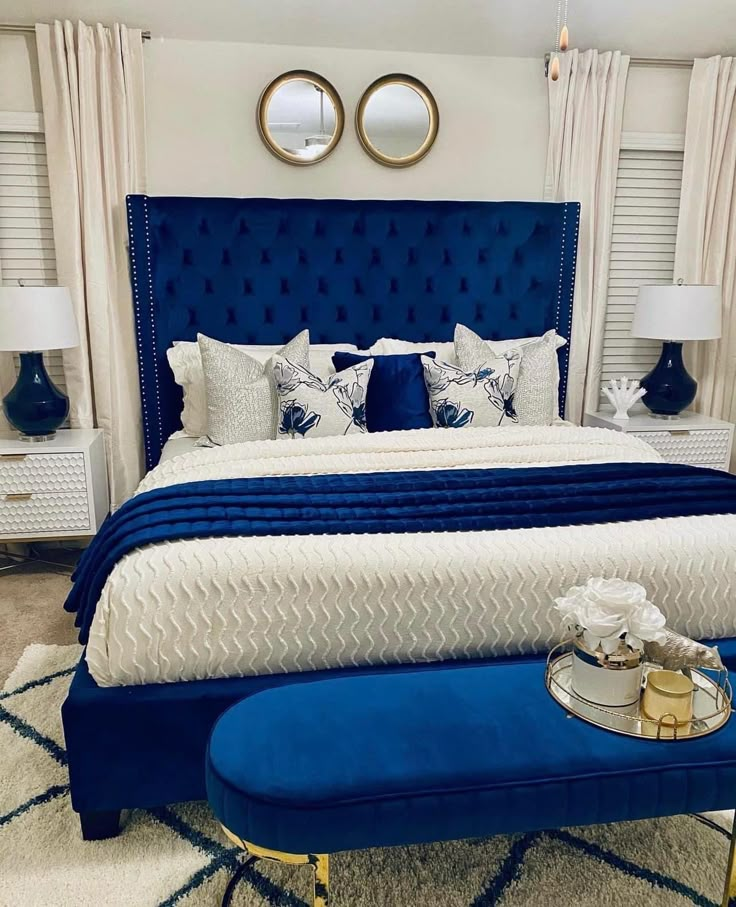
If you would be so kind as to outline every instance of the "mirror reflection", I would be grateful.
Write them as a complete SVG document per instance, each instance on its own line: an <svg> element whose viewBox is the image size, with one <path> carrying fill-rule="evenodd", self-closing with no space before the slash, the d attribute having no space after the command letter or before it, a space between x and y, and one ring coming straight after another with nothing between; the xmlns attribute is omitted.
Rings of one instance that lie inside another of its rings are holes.
<svg viewBox="0 0 736 907"><path fill-rule="evenodd" d="M311 164L323 159L333 150L340 138L344 122L343 108L338 95L329 83L316 74L303 72L286 73L272 82L264 92L259 105L259 125L262 137L271 151L283 160L298 164Z"/></svg>
<svg viewBox="0 0 736 907"><path fill-rule="evenodd" d="M411 87L401 84L387 84L372 94L366 105L363 122L367 137L373 146L383 154L396 158L404 158L416 152L423 144L428 134L430 122L429 111L421 96Z"/></svg>
<svg viewBox="0 0 736 907"><path fill-rule="evenodd" d="M377 161L392 166L406 166L415 163L428 153L436 136L438 127L438 114L436 102L426 86L409 76L393 75L378 80L367 89L359 105L356 122L359 137L365 149Z"/></svg>

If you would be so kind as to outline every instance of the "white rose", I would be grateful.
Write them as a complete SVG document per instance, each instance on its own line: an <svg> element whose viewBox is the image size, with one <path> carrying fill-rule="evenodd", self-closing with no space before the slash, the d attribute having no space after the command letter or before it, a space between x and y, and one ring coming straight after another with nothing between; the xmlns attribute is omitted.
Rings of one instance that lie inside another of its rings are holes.
<svg viewBox="0 0 736 907"><path fill-rule="evenodd" d="M666 638L664 631L666 620L665 616L657 606L649 602L645 602L630 613L628 617L628 627L626 637L626 642L632 649L643 650L645 641L651 641L663 644Z"/></svg>
<svg viewBox="0 0 736 907"><path fill-rule="evenodd" d="M617 650L621 636L625 633L627 628L626 615L620 611L613 611L606 605L590 602L583 616L581 614L581 625L584 629L584 639L589 648L594 651L599 647L607 654L611 654Z"/></svg>
<svg viewBox="0 0 736 907"><path fill-rule="evenodd" d="M607 579L598 577L589 579L585 586L586 596L589 601L608 605L613 608L627 612L647 602L647 594L645 588L638 583L626 581L617 578Z"/></svg>
<svg viewBox="0 0 736 907"><path fill-rule="evenodd" d="M562 616L566 627L571 630L583 630L584 641L593 651L599 647L608 655L616 651L623 637L631 648L642 649L644 640L660 641L664 638L663 629L666 620L660 610L647 601L647 592L640 584L619 579L607 579L596 577L588 580L585 585L572 587L565 596L555 599L555 606Z"/></svg>

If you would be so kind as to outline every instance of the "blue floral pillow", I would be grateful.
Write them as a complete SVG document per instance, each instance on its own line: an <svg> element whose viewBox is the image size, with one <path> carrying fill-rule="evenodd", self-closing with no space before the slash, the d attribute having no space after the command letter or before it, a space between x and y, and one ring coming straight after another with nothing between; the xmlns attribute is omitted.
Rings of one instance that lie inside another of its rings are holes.
<svg viewBox="0 0 736 907"><path fill-rule="evenodd" d="M430 413L428 395L424 380L421 353L410 354L380 355L372 357L374 363L367 392L367 424L369 432L391 431L432 427L433 423ZM331 359L338 373L343 369L368 360L370 356L345 352L336 352ZM435 352L428 352L423 355L434 358Z"/></svg>
<svg viewBox="0 0 736 907"><path fill-rule="evenodd" d="M287 438L324 437L367 432L366 399L368 384L374 361L369 360L323 379L313 373L306 368L276 354L273 358L273 374L278 400L277 438Z"/></svg>
<svg viewBox="0 0 736 907"><path fill-rule="evenodd" d="M489 358L478 370L468 372L443 362L437 362L426 356L421 357L433 421L436 427L453 428L502 426L519 421L513 404L522 354L517 349L512 349L497 357Z"/></svg>

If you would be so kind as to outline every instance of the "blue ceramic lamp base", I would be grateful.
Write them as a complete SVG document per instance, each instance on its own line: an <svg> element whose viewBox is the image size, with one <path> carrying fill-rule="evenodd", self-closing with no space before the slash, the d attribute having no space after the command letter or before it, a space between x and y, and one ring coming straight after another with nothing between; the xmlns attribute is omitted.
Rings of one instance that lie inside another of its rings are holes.
<svg viewBox="0 0 736 907"><path fill-rule="evenodd" d="M51 439L59 427L64 423L69 411L69 401L65 394L53 383L46 370L41 352L21 352L20 357L20 370L16 384L3 400L3 411L10 425L19 431L21 439L31 441L41 441Z"/></svg>
<svg viewBox="0 0 736 907"><path fill-rule="evenodd" d="M657 364L640 382L640 386L647 391L643 401L653 414L662 418L675 418L693 402L697 389L697 383L687 371L683 362L681 342L668 341L663 343L662 353Z"/></svg>

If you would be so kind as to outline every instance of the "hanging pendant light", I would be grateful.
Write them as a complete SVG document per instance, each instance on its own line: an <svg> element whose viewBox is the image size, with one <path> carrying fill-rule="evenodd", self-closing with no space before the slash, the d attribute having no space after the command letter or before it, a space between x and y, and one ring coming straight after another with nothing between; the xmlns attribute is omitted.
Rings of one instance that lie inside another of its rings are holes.
<svg viewBox="0 0 736 907"><path fill-rule="evenodd" d="M567 24L568 4L568 0L564 0L564 10L563 7L563 0L558 0L555 40L555 51L552 55L549 67L549 76L551 80L556 82L559 78L560 74L560 68L559 53L567 51L569 46L569 32Z"/></svg>

